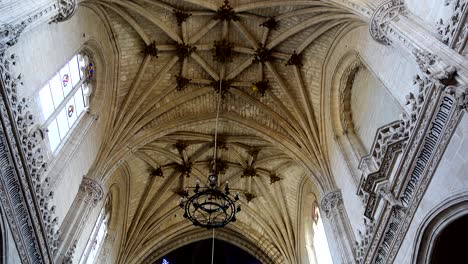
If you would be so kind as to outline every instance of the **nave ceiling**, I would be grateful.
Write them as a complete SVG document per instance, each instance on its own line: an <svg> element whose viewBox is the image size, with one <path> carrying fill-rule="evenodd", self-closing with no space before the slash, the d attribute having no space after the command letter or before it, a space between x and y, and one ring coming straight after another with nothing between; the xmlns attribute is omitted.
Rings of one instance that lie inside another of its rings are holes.
<svg viewBox="0 0 468 264"><path fill-rule="evenodd" d="M228 2L218 1L88 0L80 4L92 9L110 24L118 49L117 79L110 120L100 153L92 171L94 177L103 180L123 175L129 178L128 200L123 239L119 256L120 263L138 263L148 258L158 245L167 244L179 236L194 230L177 206L180 192L198 180L205 182L213 155L216 108L220 81L222 87L219 132L224 148L219 149L219 157L228 168L221 175L221 181L229 180L231 187L243 190L241 212L236 223L227 226L226 231L240 234L250 241L265 241L261 247L275 263L300 263L298 244L301 195L304 188L317 194L334 186L329 167L324 131L322 85L322 65L338 33L360 23L358 17L335 5L322 1L259 1L235 0ZM256 176L244 175L249 168L254 169ZM180 169L189 166L189 175Z"/></svg>

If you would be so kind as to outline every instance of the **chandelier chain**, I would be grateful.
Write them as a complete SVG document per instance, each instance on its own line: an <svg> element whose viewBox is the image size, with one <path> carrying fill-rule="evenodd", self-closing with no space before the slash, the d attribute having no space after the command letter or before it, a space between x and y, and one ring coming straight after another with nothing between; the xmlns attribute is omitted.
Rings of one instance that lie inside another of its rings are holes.
<svg viewBox="0 0 468 264"><path fill-rule="evenodd" d="M222 101L221 99L222 79L220 78L218 95L217 96L217 109L215 123L215 130L214 145L213 164L213 168L212 168L215 172L216 168L217 144L218 124L219 117L221 102Z"/></svg>

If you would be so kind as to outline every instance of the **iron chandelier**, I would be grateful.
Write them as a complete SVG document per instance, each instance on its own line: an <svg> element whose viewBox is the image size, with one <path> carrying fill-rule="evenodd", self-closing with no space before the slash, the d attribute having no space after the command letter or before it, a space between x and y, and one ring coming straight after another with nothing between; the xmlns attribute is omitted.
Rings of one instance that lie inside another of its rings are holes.
<svg viewBox="0 0 468 264"><path fill-rule="evenodd" d="M236 221L236 214L242 210L239 204L239 194L232 195L228 182L226 182L223 189L219 183L218 172L216 164L217 158L217 142L218 122L220 109L220 105L222 100L222 87L223 81L220 79L217 99L217 108L214 140L213 161L213 165L208 176L208 182L204 187L200 186L200 182L197 180L195 187L187 187L185 194L180 200L178 205L185 211L183 216L188 219L196 226L204 227L210 229L223 227L229 223ZM189 190L193 190L192 194Z"/></svg>

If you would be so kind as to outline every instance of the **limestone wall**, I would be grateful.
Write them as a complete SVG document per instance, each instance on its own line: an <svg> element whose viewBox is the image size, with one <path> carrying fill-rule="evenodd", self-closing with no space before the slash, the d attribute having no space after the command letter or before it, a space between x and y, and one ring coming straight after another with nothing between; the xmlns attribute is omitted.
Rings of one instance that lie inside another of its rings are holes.
<svg viewBox="0 0 468 264"><path fill-rule="evenodd" d="M107 116L108 105L111 101L105 89L113 83L104 80L111 75L113 68L112 58L115 51L110 38L111 34L94 11L86 7L80 7L75 15L68 21L56 24L43 24L21 36L20 41L8 51L17 55L17 65L15 69L16 73L22 75L23 86L20 87L19 95L30 100L40 125L43 120L35 102L39 91L48 80L67 62L84 47L89 47L96 62L96 82L93 86L94 91L91 96L90 109L69 133L64 140L66 144L61 145L54 153L48 152L48 169L46 173L50 178L50 189L55 193L52 202L56 207L56 214L60 226L66 215L76 195L83 176L87 174L99 151ZM106 70L100 72L100 68ZM88 238L84 237L85 243Z"/></svg>
<svg viewBox="0 0 468 264"><path fill-rule="evenodd" d="M397 120L402 112L407 111L405 107L406 95L410 92L414 92L413 79L417 72L417 66L413 60L394 48L379 44L372 39L366 26L360 26L343 35L336 43L332 54L326 64L326 70L325 87L330 87L336 69L340 64L343 57L351 52L357 53L369 73L358 73L355 86L360 87L361 95L355 93L352 104L358 131L359 136L368 149L375 136L376 129L382 125L393 120ZM343 150L338 143L337 138L336 132L332 131L332 122L326 124L328 139L328 146L332 172L337 185L341 189L345 206L355 235L362 229L363 219L363 205L357 194L358 179L353 179L350 169L358 164L349 163L343 155ZM330 104L326 104L325 115L331 115ZM332 117L326 119L331 122ZM326 93L325 98L330 98ZM332 91L324 91L327 93Z"/></svg>
<svg viewBox="0 0 468 264"><path fill-rule="evenodd" d="M439 205L453 196L468 191L468 116L465 114L451 140L439 165L417 210L394 263L412 263L412 258L415 250L415 246L417 239L417 232L428 214L435 209Z"/></svg>

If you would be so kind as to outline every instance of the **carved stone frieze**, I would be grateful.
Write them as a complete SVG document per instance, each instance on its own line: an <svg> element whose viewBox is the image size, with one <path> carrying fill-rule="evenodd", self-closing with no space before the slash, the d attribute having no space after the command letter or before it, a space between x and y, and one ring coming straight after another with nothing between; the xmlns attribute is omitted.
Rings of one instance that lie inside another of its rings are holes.
<svg viewBox="0 0 468 264"><path fill-rule="evenodd" d="M17 43L18 39L20 35L26 27L27 23L23 22L23 23L15 25L8 24L4 24L0 25L0 51L4 50L10 46L12 46Z"/></svg>
<svg viewBox="0 0 468 264"><path fill-rule="evenodd" d="M341 190L337 189L329 192L324 195L321 202L321 208L325 215L328 220L330 228L332 229L334 243L336 244L336 247L340 248L340 263L354 263L355 257L355 238L350 225L349 220L344 205Z"/></svg>
<svg viewBox="0 0 468 264"><path fill-rule="evenodd" d="M65 21L71 18L75 12L77 7L77 5L76 0L59 0L59 7L58 14L52 17L50 24L51 23L57 23Z"/></svg>
<svg viewBox="0 0 468 264"><path fill-rule="evenodd" d="M19 149L19 153L15 154L18 163L24 166L25 172L32 185L34 195L34 199L37 203L45 233L50 251L54 254L57 248L58 229L57 226L57 218L54 216L56 207L49 205L54 193L46 191L49 183L49 179L43 176L46 169L45 159L43 150L43 132L35 123L32 113L29 108L27 100L18 97L17 92L18 87L21 83L21 75L16 77L12 70L15 63L15 55L8 56L6 53L0 53L0 76L3 81L3 91L6 97L8 112L11 113L12 123L14 134L9 136L18 139Z"/></svg>
<svg viewBox="0 0 468 264"><path fill-rule="evenodd" d="M420 69L424 74L429 76L430 78L438 80L444 84L447 85L457 84L454 78L456 71L455 67L451 66L452 65L447 66L443 65L440 60L437 56L426 51L423 51L418 49L414 49L413 54Z"/></svg>
<svg viewBox="0 0 468 264"><path fill-rule="evenodd" d="M372 16L369 28L372 38L378 42L387 45L391 43L387 36L388 24L392 21L398 18L399 14L405 11L404 4L402 0L390 0L383 3L377 8Z"/></svg>
<svg viewBox="0 0 468 264"><path fill-rule="evenodd" d="M435 170L463 112L461 106L466 99L465 90L459 87L445 86L436 79L422 78L418 77L416 81L420 86L420 98L409 97L415 121L410 130L409 141L403 151L401 162L395 170L396 177L390 182L379 186L374 193L385 201L384 206L375 222L374 233L370 242L361 242L357 252L358 263L392 263L401 244L414 214Z"/></svg>
<svg viewBox="0 0 468 264"><path fill-rule="evenodd" d="M100 183L95 180L85 177L84 177L81 183L80 188L80 193L82 194L85 199L85 201L89 201L93 207L97 205L98 202L102 200L104 193L104 191Z"/></svg>
<svg viewBox="0 0 468 264"><path fill-rule="evenodd" d="M340 190L335 190L326 194L323 198L321 202L321 207L327 218L329 218L333 215L339 213L339 211L343 209L343 204L342 195Z"/></svg>
<svg viewBox="0 0 468 264"><path fill-rule="evenodd" d="M374 236L375 227L375 223L364 218L363 220L364 222L364 228L365 226L364 232L359 231L359 241L355 241L356 258L356 262L361 264L365 256L365 252L369 244L372 240L373 234Z"/></svg>
<svg viewBox="0 0 468 264"><path fill-rule="evenodd" d="M33 25L39 24L43 21L48 21L52 16L56 15L58 10L57 5L55 1L50 1L54 3L48 2L44 7L40 8L36 8L31 12L27 12L27 10L23 13L25 13L24 17L19 18L14 21L2 21L0 25L0 52L4 52L8 47L12 46L17 43L20 36L25 30Z"/></svg>
<svg viewBox="0 0 468 264"><path fill-rule="evenodd" d="M77 245L78 240L75 240L71 247L68 250L64 258L62 263L65 264L72 264L73 262L73 258Z"/></svg>
<svg viewBox="0 0 468 264"><path fill-rule="evenodd" d="M467 21L468 15L468 0L445 0L445 5L451 7L452 14L450 18L445 21L441 18L436 24L437 30L442 42L447 45L451 48L460 53L462 52L467 42L468 34L468 25Z"/></svg>

